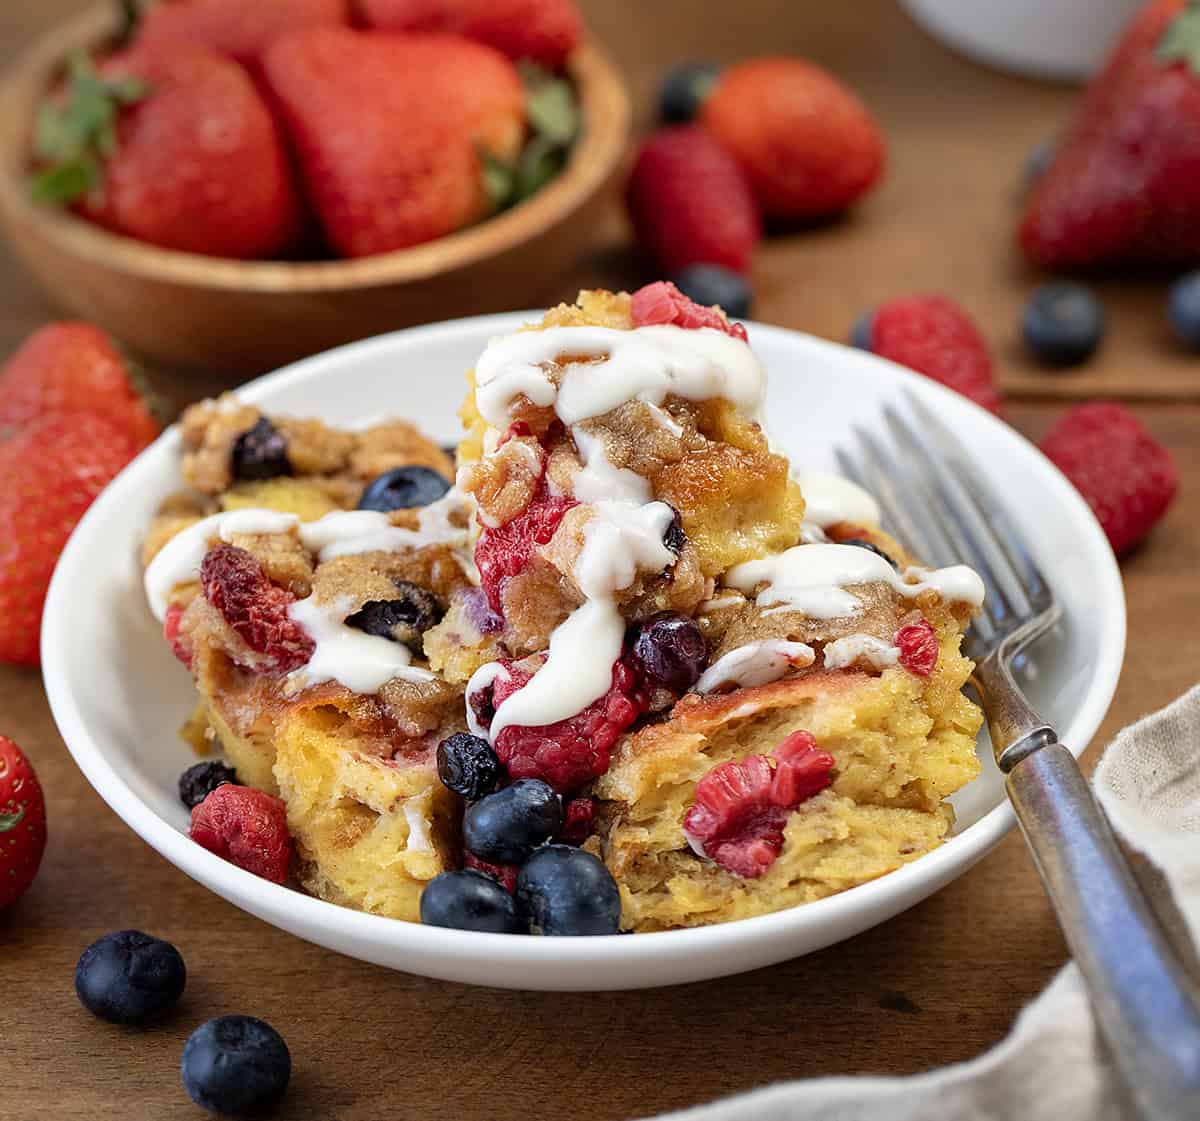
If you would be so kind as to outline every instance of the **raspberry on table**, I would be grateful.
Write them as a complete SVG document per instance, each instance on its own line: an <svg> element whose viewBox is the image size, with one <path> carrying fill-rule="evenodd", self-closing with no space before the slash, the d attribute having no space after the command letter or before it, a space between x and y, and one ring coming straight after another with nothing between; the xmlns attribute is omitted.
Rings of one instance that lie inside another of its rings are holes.
<svg viewBox="0 0 1200 1121"><path fill-rule="evenodd" d="M201 583L205 597L249 648L265 658L272 669L283 671L296 669L308 662L315 648L314 640L288 615L288 607L296 600L293 595L270 580L257 560L248 551L223 542L206 555L201 567Z"/></svg>
<svg viewBox="0 0 1200 1121"><path fill-rule="evenodd" d="M913 674L923 677L929 676L937 664L940 651L936 632L928 621L923 620L918 623L905 626L899 629L894 636L894 644L900 651L898 659L900 665Z"/></svg>
<svg viewBox="0 0 1200 1121"><path fill-rule="evenodd" d="M274 883L283 884L288 878L292 846L286 818L286 807L282 800L254 788L224 784L216 787L192 812L190 836L198 844L239 867Z"/></svg>
<svg viewBox="0 0 1200 1121"><path fill-rule="evenodd" d="M834 757L819 750L811 733L801 730L791 734L774 749L775 767L768 756L753 754L740 761L730 761L715 766L696 785L695 803L684 816L683 829L694 849L734 874L746 879L760 877L776 859L783 846L783 831L789 816L800 804L831 785Z"/></svg>
<svg viewBox="0 0 1200 1121"><path fill-rule="evenodd" d="M501 527L483 529L476 546L475 560L489 605L494 612L502 613L503 584L506 580L522 571L537 547L549 543L566 512L578 504L574 498L550 495L543 481L530 505L519 515Z"/></svg>
<svg viewBox="0 0 1200 1121"><path fill-rule="evenodd" d="M1091 507L1104 530L1115 553L1122 555L1139 543L1166 512L1178 489L1178 472L1170 453L1152 437L1135 414L1120 403L1099 401L1084 403L1067 411L1045 436L1040 445L1042 451L1067 476Z"/></svg>
<svg viewBox="0 0 1200 1121"><path fill-rule="evenodd" d="M659 281L640 288L633 294L631 307L634 326L659 325L673 325L687 329L712 328L746 342L748 337L744 326L739 323L732 323L716 309L696 304L669 281Z"/></svg>

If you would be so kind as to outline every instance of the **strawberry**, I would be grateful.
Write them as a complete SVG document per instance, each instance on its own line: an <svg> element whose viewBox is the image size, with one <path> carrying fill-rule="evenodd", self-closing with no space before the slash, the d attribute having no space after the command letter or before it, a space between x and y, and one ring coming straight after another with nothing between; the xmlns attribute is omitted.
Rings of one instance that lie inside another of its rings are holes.
<svg viewBox="0 0 1200 1121"><path fill-rule="evenodd" d="M452 36L368 33L328 28L298 33L277 43L265 56L265 75L289 126L311 198L330 244L343 255L355 257L401 249L447 234L486 215L490 199L484 185L482 154L508 160L518 151L524 134L524 91L517 71L505 57L488 47Z"/></svg>
<svg viewBox="0 0 1200 1121"><path fill-rule="evenodd" d="M1018 232L1018 241L1029 259L1049 268L1077 268L1107 265L1190 263L1200 259L1200 4L1183 0L1152 0L1135 16L1101 71L1093 78L1048 170L1038 179L1029 196Z"/></svg>
<svg viewBox="0 0 1200 1121"><path fill-rule="evenodd" d="M744 168L761 209L767 217L790 220L817 220L837 215L851 205L881 177L886 158L884 137L874 117L853 92L826 71L804 60L786 57L765 57L742 63L722 72L701 110L701 123Z"/></svg>
<svg viewBox="0 0 1200 1121"><path fill-rule="evenodd" d="M90 324L79 322L50 323L30 336L0 370L0 439L43 416L68 412L85 412L105 418L128 435L138 449L144 447L159 434L159 426L142 396L137 392L133 371L108 336Z"/></svg>
<svg viewBox="0 0 1200 1121"><path fill-rule="evenodd" d="M29 761L12 740L0 735L0 910L14 903L26 892L35 877L43 855L47 836L45 804L41 786Z"/></svg>
<svg viewBox="0 0 1200 1121"><path fill-rule="evenodd" d="M39 635L42 608L55 563L72 530L97 495L139 450L128 434L103 418L85 413L67 413L38 418L0 446L0 568L0 661L38 665Z"/></svg>
<svg viewBox="0 0 1200 1121"><path fill-rule="evenodd" d="M142 16L135 40L137 46L152 49L179 42L206 47L252 68L256 66L267 48L284 35L307 27L348 25L349 21L349 0L187 0L174 0L150 6Z"/></svg>
<svg viewBox="0 0 1200 1121"><path fill-rule="evenodd" d="M689 125L659 129L641 145L627 189L626 202L637 238L664 272L673 273L695 263L719 264L742 273L749 269L751 255L761 238L760 218L747 180L735 160L699 126Z"/></svg>
<svg viewBox="0 0 1200 1121"><path fill-rule="evenodd" d="M298 230L299 207L282 138L268 108L247 73L238 64L201 48L175 47L168 50L134 51L108 58L99 72L82 55L72 60L68 90L41 107L34 149L41 171L34 180L35 197L46 203L71 204L85 217L116 232L169 249L232 258L270 257L286 249Z"/></svg>
<svg viewBox="0 0 1200 1121"><path fill-rule="evenodd" d="M1178 472L1168 450L1157 442L1129 409L1119 403L1096 401L1075 406L1063 415L1042 440L1040 448L1077 488L1098 518L1116 554L1122 555L1139 543L1166 512L1178 488Z"/></svg>
<svg viewBox="0 0 1200 1121"><path fill-rule="evenodd" d="M491 46L512 59L527 59L554 70L562 68L582 37L582 18L573 0L359 0L360 8L368 26L389 31L455 33Z"/></svg>
<svg viewBox="0 0 1200 1121"><path fill-rule="evenodd" d="M941 295L921 295L896 299L882 305L866 320L862 339L874 353L915 370L960 393L993 412L1000 413L1001 399L993 381L992 361L986 342L975 324L957 304Z"/></svg>

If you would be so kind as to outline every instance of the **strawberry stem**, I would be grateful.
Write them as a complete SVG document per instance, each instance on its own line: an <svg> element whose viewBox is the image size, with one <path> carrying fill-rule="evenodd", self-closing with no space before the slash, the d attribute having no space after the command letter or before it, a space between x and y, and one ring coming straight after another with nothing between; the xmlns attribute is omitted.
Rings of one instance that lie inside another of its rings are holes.
<svg viewBox="0 0 1200 1121"><path fill-rule="evenodd" d="M1189 0L1186 4L1168 25L1159 43L1156 53L1157 61L1168 65L1183 61L1196 73L1200 74L1200 0Z"/></svg>
<svg viewBox="0 0 1200 1121"><path fill-rule="evenodd" d="M0 834L16 829L25 816L25 807L21 806L14 813L0 813Z"/></svg>

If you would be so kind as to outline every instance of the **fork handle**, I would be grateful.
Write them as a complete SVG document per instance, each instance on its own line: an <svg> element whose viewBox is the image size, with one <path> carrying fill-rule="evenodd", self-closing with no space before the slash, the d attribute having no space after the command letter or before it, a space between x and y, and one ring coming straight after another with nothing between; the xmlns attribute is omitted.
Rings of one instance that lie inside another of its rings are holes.
<svg viewBox="0 0 1200 1121"><path fill-rule="evenodd" d="M1073 956L1087 983L1098 1027L1108 1042L1111 1060L1121 1075L1134 1105L1147 1121L1194 1121L1200 1117L1200 1013L1192 983L1136 882L1104 814L1069 750L1052 742L1021 758L1007 775L1008 794Z"/></svg>

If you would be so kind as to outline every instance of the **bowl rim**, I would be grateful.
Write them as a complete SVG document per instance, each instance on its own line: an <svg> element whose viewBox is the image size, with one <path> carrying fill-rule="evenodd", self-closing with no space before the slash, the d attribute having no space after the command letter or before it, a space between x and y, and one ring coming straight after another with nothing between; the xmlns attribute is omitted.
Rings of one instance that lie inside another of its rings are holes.
<svg viewBox="0 0 1200 1121"><path fill-rule="evenodd" d="M510 209L436 239L407 248L365 257L327 260L238 260L165 249L103 228L65 211L38 205L29 196L25 180L28 138L36 102L70 48L100 43L115 30L116 7L105 2L46 32L27 47L0 77L0 207L11 221L31 225L59 252L142 279L217 290L278 294L342 291L420 281L488 260L527 242L559 224L604 186L622 165L631 128L632 105L625 79L608 54L591 39L585 39L568 59L567 72L577 88L584 125L562 173L531 198Z"/></svg>
<svg viewBox="0 0 1200 1121"><path fill-rule="evenodd" d="M925 898L987 854L1016 822L1007 799L935 850L884 876L811 903L762 915L702 927L642 933L631 939L605 936L547 939L436 928L349 909L261 879L202 848L144 803L122 777L95 740L69 688L66 664L54 654L70 640L70 573L85 561L88 540L110 508L141 487L141 478L163 454L176 454L181 436L174 424L125 468L93 504L70 537L56 567L46 601L41 637L45 688L53 716L66 745L90 784L127 825L180 870L236 905L302 937L336 949L411 951L418 971L421 958L465 957L517 968L541 963L556 968L649 967L663 954L735 952L743 941L758 943L799 935L805 927L833 929L854 924L856 914L876 912L888 917L909 904L888 910L889 903ZM1016 453L1030 457L1080 533L1097 573L1097 608L1103 638L1096 667L1075 717L1062 732L1064 742L1077 757L1087 747L1108 710L1119 676L1125 650L1126 616L1123 586L1116 559L1092 511L1065 476L1029 441L994 415L931 380L877 356L791 329L746 321L752 339L770 335L805 346L814 354L851 351L858 361L886 367L888 376L929 404L974 410L983 425L997 426ZM541 314L529 311L470 317L396 331L329 350L248 382L235 392L250 403L292 384L332 375L328 367L389 348L400 338L452 336L465 330L502 334ZM579 988L622 986L580 984Z"/></svg>

